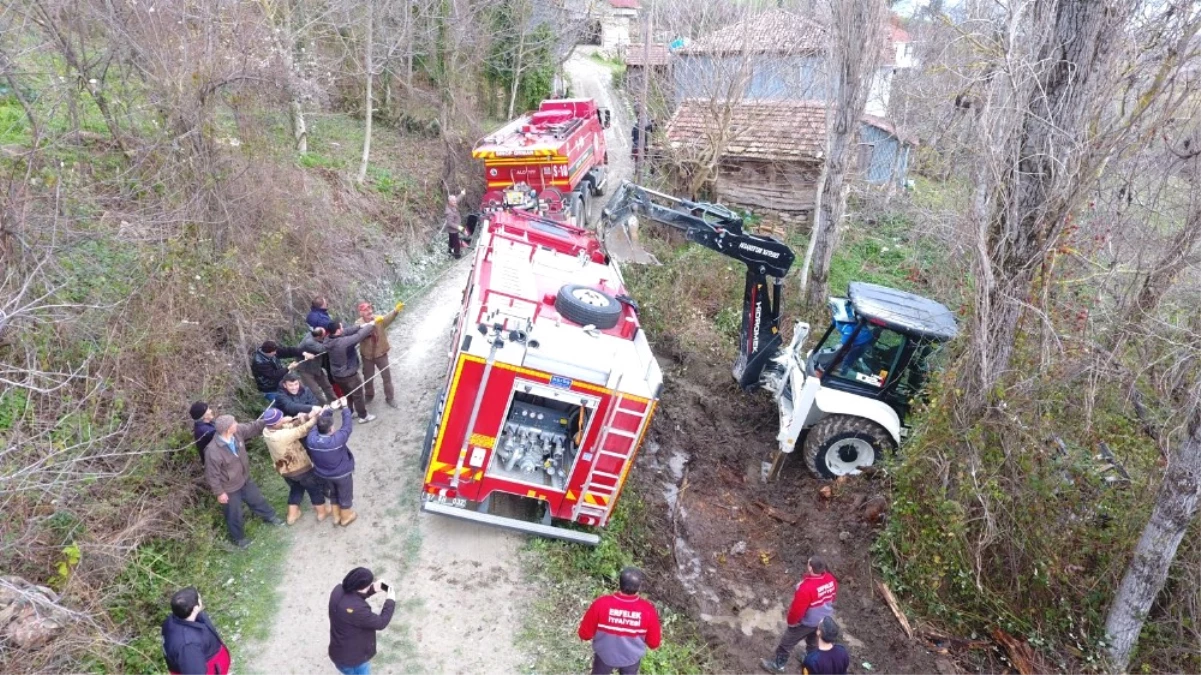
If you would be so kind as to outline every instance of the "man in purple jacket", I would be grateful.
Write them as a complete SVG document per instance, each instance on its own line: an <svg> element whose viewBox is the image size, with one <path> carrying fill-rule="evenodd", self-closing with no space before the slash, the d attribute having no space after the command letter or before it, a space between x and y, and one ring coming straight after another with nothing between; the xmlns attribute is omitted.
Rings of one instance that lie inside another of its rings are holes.
<svg viewBox="0 0 1201 675"><path fill-rule="evenodd" d="M353 508L353 472L355 467L354 458L346 444L353 430L352 415L344 397L330 404L332 409L341 408L341 427L335 432L333 428L333 415L327 412L319 417L315 428L310 430L305 443L316 475L324 481L328 487L335 525L347 526L358 517Z"/></svg>

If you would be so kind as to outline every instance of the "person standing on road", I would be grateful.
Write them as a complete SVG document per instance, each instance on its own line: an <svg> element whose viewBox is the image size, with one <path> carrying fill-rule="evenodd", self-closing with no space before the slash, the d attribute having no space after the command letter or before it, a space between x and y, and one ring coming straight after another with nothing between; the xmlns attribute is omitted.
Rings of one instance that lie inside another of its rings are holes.
<svg viewBox="0 0 1201 675"><path fill-rule="evenodd" d="M215 434L215 428L212 423L214 418L214 414L209 405L203 401L196 401L190 406L189 415L193 421L193 431L194 443L202 465L204 464L204 450Z"/></svg>
<svg viewBox="0 0 1201 675"><path fill-rule="evenodd" d="M387 330L404 306L403 302L398 302L392 311L385 315L376 316L371 304L367 302L360 302L357 307L359 315L356 325L361 326L375 322L377 326L373 333L361 342L359 348L363 364L364 389L366 402L371 403L374 397L374 386L373 377L378 369L379 377L382 381L386 404L397 409L388 357L390 347Z"/></svg>
<svg viewBox="0 0 1201 675"><path fill-rule="evenodd" d="M331 403L332 408L342 408L340 428L335 432L333 428L333 415L326 411L318 419L315 428L309 431L305 443L316 474L323 480L329 490L334 525L348 526L358 517L353 508L353 472L355 467L354 456L346 445L352 432L351 413L344 398Z"/></svg>
<svg viewBox="0 0 1201 675"><path fill-rule="evenodd" d="M270 408L262 414L267 427L262 433L274 465L289 487L287 525L293 525L301 516L300 505L306 491L317 515L318 521L322 521L329 513L325 497L325 484L314 472L312 463L302 443L316 423L318 415L313 412L302 414L297 418L286 417L279 408Z"/></svg>
<svg viewBox="0 0 1201 675"><path fill-rule="evenodd" d="M311 308L306 318L306 322L310 329L319 328L328 329L329 324L333 321L328 311L328 300L323 296L316 296L311 303Z"/></svg>
<svg viewBox="0 0 1201 675"><path fill-rule="evenodd" d="M444 229L448 236L449 254L456 259L461 259L461 236L462 231L461 218L458 208L458 202L465 194L465 190L461 190L457 195L449 195L445 212L445 222Z"/></svg>
<svg viewBox="0 0 1201 675"><path fill-rule="evenodd" d="M298 346L304 357L294 371L304 384L319 400L322 405L327 404L337 398L327 375L328 359L324 342L327 333L324 327L310 329Z"/></svg>
<svg viewBox="0 0 1201 675"><path fill-rule="evenodd" d="M168 670L172 675L227 675L231 670L231 655L205 611L198 591L193 587L187 587L176 592L171 599L171 613L162 624L163 652Z"/></svg>
<svg viewBox="0 0 1201 675"><path fill-rule="evenodd" d="M376 633L389 625L395 610L395 594L393 586L384 581L374 581L373 573L368 568L358 567L347 574L340 585L335 586L331 593L328 606L330 625L330 638L328 654L338 671L344 675L370 675L370 661L376 654ZM386 599L379 614L375 614L365 599L379 592L386 592Z"/></svg>
<svg viewBox="0 0 1201 675"><path fill-rule="evenodd" d="M279 519L249 474L249 464L245 441L261 434L267 423L262 418L250 424L238 424L232 415L221 415L214 421L215 435L206 447L205 454L206 481L222 506L230 540L239 548L245 549L250 545L244 534L242 506L243 502L264 521L273 525L282 525L283 521Z"/></svg>
<svg viewBox="0 0 1201 675"><path fill-rule="evenodd" d="M811 556L807 563L806 573L798 585L787 614L787 628L781 638L773 658L761 660L761 667L771 673L782 673L793 650L803 639L806 643L806 651L811 652L818 647L816 632L822 620L832 615L837 594L838 582L828 570L824 559L818 556Z"/></svg>
<svg viewBox="0 0 1201 675"><path fill-rule="evenodd" d="M348 398L361 424L374 420L375 416L367 413L362 389L363 381L359 373L360 358L357 346L372 334L383 321L378 317L375 321L361 326L357 325L345 330L341 322L335 321L329 325L329 335L325 342L330 363L331 374L344 393L344 398Z"/></svg>
<svg viewBox="0 0 1201 675"><path fill-rule="evenodd" d="M817 639L817 648L807 653L803 661L802 670L802 675L844 675L849 671L850 659L848 652L842 645L833 643L838 639L840 632L839 628L832 617L825 617L820 623L815 634Z"/></svg>
<svg viewBox="0 0 1201 675"><path fill-rule="evenodd" d="M597 598L585 613L578 630L579 639L592 642L594 656L591 671L593 675L608 675L615 670L622 675L636 675L639 671L640 663L647 649L658 649L661 642L661 625L654 605L638 595L645 581L642 571L632 566L621 570L619 578L619 592Z"/></svg>

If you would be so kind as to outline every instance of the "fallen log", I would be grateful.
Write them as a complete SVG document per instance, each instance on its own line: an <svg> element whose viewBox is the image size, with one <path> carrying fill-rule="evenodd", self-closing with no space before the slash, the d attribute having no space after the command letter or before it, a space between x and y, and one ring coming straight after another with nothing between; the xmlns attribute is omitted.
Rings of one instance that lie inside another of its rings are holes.
<svg viewBox="0 0 1201 675"><path fill-rule="evenodd" d="M797 517L780 511L771 506L759 501L755 501L754 504L764 511L769 516L779 521L794 525L798 524L799 518Z"/></svg>
<svg viewBox="0 0 1201 675"><path fill-rule="evenodd" d="M1004 647L1009 660L1021 675L1036 675L1040 673L1052 672L1037 653L1026 641L1017 639L999 628L993 628L992 633L993 638Z"/></svg>
<svg viewBox="0 0 1201 675"><path fill-rule="evenodd" d="M907 618L901 609L897 600L888 585L882 581L878 581L877 585L888 606L900 624L909 639L913 639L914 632Z"/></svg>

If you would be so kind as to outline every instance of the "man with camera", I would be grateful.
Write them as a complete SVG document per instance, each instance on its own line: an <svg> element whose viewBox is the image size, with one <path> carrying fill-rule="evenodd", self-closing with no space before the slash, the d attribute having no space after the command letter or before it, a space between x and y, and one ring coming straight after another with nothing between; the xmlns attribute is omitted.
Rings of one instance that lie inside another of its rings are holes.
<svg viewBox="0 0 1201 675"><path fill-rule="evenodd" d="M333 589L329 600L330 638L328 654L338 671L344 675L370 675L370 660L376 655L376 632L385 629L391 621L395 608L395 595L393 587L384 581L376 581L371 570L360 566L347 574L341 583ZM386 599L379 614L373 612L365 598L380 592L386 593Z"/></svg>

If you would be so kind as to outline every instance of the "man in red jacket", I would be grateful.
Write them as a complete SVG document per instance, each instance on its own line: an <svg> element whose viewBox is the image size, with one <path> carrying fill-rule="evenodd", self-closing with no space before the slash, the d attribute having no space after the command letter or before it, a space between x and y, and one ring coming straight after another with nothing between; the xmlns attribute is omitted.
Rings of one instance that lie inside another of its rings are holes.
<svg viewBox="0 0 1201 675"><path fill-rule="evenodd" d="M639 672L640 662L647 648L658 649L661 641L661 627L655 606L638 596L644 581L644 574L638 568L628 567L620 572L618 593L597 598L585 613L578 631L580 639L592 642L594 657L591 671L592 675L609 675L615 670L622 675L635 675Z"/></svg>
<svg viewBox="0 0 1201 675"><path fill-rule="evenodd" d="M808 560L806 573L798 585L787 614L787 629L782 636L773 658L761 660L761 667L771 673L782 673L792 651L801 640L805 640L807 652L817 648L816 632L823 618L832 616L834 603L837 595L838 582L828 570L825 561L818 556L813 556Z"/></svg>

